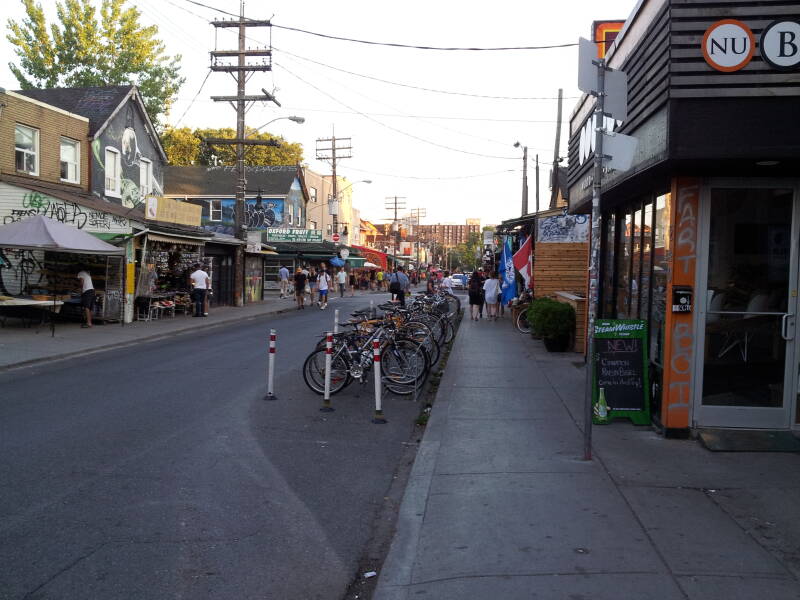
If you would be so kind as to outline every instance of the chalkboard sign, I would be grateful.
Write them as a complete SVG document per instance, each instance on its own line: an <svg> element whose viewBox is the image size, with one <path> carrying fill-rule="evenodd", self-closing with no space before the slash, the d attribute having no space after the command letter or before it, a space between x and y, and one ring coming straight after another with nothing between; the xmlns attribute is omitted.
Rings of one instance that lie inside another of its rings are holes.
<svg viewBox="0 0 800 600"><path fill-rule="evenodd" d="M634 424L650 425L647 346L647 329L646 322L642 320L615 320L603 319L595 322L593 368L593 404L597 406L600 388L604 389L605 402L608 408L608 421L617 418L629 418Z"/></svg>

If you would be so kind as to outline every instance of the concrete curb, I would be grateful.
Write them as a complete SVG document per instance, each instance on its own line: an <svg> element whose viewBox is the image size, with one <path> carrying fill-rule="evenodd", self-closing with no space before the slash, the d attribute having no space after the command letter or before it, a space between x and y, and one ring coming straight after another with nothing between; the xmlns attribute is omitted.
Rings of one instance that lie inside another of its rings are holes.
<svg viewBox="0 0 800 600"><path fill-rule="evenodd" d="M187 334L214 330L227 325L240 323L269 316L292 312L295 308L293 306L264 312L259 314L233 317L216 323L209 323L205 321L196 325L173 331L155 333L131 340L109 343L101 346L33 359L0 366L0 373L33 366L37 366L46 363L68 360L80 356L84 356L132 346Z"/></svg>

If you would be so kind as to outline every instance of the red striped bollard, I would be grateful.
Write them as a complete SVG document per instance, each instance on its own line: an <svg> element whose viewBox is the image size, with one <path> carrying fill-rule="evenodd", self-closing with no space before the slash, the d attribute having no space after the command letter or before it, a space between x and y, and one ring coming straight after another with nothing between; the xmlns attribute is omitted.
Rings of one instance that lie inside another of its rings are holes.
<svg viewBox="0 0 800 600"><path fill-rule="evenodd" d="M374 339L373 342L373 364L375 388L375 412L372 422L376 424L386 424L387 422L383 415L381 399L382 385L381 363L380 348L380 343L378 339Z"/></svg>
<svg viewBox="0 0 800 600"><path fill-rule="evenodd" d="M326 412L330 412L334 411L330 401L330 385L331 371L332 355L333 333L329 331L326 334L326 346L325 365L324 394L323 405L319 411Z"/></svg>
<svg viewBox="0 0 800 600"><path fill-rule="evenodd" d="M276 349L276 330L270 329L269 343L268 366L267 394L264 400L278 400L274 394L274 369Z"/></svg>

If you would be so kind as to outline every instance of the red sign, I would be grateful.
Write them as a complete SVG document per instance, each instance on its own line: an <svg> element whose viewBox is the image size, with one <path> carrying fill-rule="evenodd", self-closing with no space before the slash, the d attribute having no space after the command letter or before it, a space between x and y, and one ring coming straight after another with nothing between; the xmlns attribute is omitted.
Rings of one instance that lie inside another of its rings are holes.
<svg viewBox="0 0 800 600"><path fill-rule="evenodd" d="M332 236L332 237L333 242L339 242L340 240L340 236L338 233L334 233Z"/></svg>

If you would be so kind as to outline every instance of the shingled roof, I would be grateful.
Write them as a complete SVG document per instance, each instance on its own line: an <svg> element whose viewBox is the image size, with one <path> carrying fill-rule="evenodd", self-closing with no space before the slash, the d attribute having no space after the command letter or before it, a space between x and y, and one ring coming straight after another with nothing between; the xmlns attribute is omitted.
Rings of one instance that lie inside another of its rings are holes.
<svg viewBox="0 0 800 600"><path fill-rule="evenodd" d="M192 196L200 195L235 196L237 184L237 176L235 167L223 166L217 167L195 166L168 166L164 172L164 192L169 195ZM298 166L289 166L246 166L247 195L254 195L259 189L263 195L287 196L298 173Z"/></svg>
<svg viewBox="0 0 800 600"><path fill-rule="evenodd" d="M107 121L129 93L134 86L130 85L118 86L57 88L33 89L19 90L15 92L33 99L85 117L89 119L90 136L94 135Z"/></svg>

